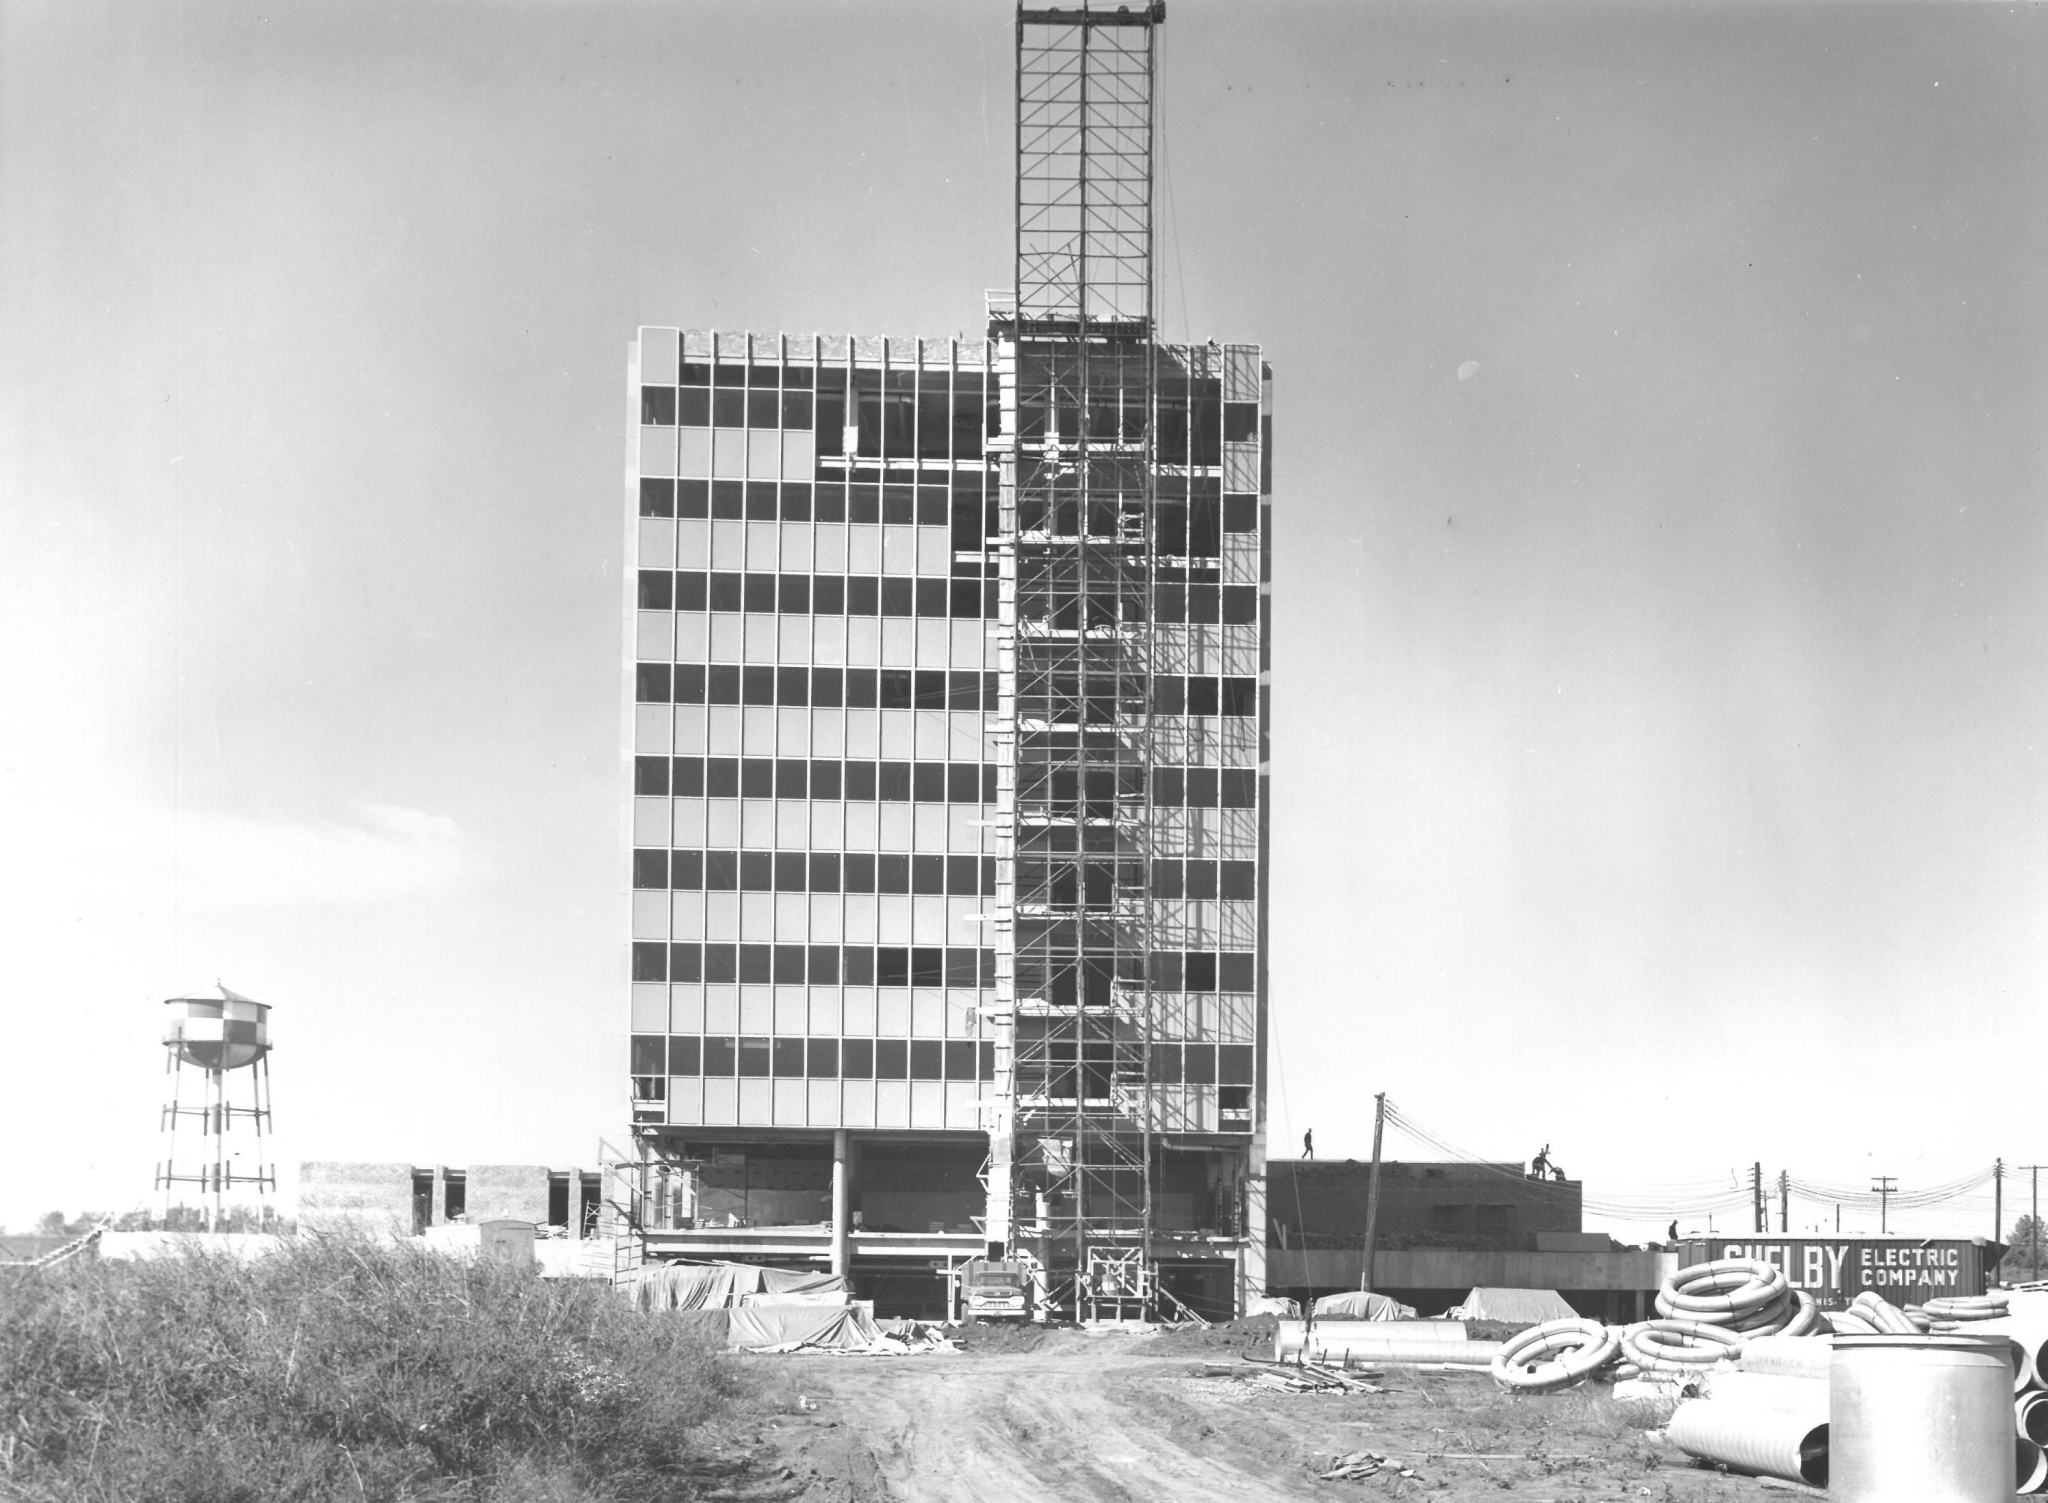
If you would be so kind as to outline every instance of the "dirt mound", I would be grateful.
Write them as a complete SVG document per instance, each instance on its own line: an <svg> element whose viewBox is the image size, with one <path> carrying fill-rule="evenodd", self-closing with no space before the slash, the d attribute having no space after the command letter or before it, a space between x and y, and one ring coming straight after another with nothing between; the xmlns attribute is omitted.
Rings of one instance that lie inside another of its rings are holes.
<svg viewBox="0 0 2048 1503"><path fill-rule="evenodd" d="M946 1333L963 1351L980 1354L1037 1352L1087 1340L1085 1334L1076 1327L1025 1322L974 1322L945 1328Z"/></svg>
<svg viewBox="0 0 2048 1503"><path fill-rule="evenodd" d="M1204 1327L1193 1325L1160 1328L1149 1340L1146 1350L1153 1353L1166 1352L1235 1353L1248 1350L1270 1357L1277 1327L1277 1317L1260 1315Z"/></svg>

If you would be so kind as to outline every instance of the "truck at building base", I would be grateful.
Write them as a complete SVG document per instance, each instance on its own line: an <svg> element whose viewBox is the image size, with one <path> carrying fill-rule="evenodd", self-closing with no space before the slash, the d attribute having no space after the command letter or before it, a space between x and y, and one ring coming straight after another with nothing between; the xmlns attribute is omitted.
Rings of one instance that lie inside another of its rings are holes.
<svg viewBox="0 0 2048 1503"><path fill-rule="evenodd" d="M969 1321L1029 1321L1036 1315L1035 1267L1021 1261L974 1258L960 1266L961 1312Z"/></svg>

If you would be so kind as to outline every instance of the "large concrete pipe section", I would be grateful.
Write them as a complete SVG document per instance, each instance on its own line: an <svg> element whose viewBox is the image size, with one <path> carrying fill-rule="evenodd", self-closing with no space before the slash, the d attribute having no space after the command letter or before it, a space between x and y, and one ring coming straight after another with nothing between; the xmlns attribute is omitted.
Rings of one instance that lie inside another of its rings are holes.
<svg viewBox="0 0 2048 1503"><path fill-rule="evenodd" d="M1748 1472L1823 1488L1829 1487L1829 1423L1824 1413L1817 1420L1811 1412L1787 1411L1710 1399L1680 1403L1667 1426L1667 1439L1691 1455Z"/></svg>
<svg viewBox="0 0 2048 1503"><path fill-rule="evenodd" d="M2026 1436L2019 1436L2015 1438L2016 1452L2016 1492L2023 1494L2038 1494L2048 1490L2048 1460L2039 1444Z"/></svg>
<svg viewBox="0 0 2048 1503"><path fill-rule="evenodd" d="M2031 1389L2015 1394L2013 1405L2017 1433L2033 1441L2038 1445L2048 1444L2048 1394L2038 1390Z"/></svg>
<svg viewBox="0 0 2048 1503"><path fill-rule="evenodd" d="M1318 1362L1405 1365L1445 1363L1487 1367L1503 1347L1500 1341L1469 1341L1463 1326L1455 1322L1290 1321L1278 1321L1274 1341L1275 1361L1308 1360Z"/></svg>
<svg viewBox="0 0 2048 1503"><path fill-rule="evenodd" d="M2015 1492L2016 1453L2008 1350L2003 1343L1974 1335L1841 1335L1834 1340L1830 1374L1830 1494L1835 1503L2006 1503Z"/></svg>
<svg viewBox="0 0 2048 1503"><path fill-rule="evenodd" d="M1824 1383L1828 1380L1832 1348L1830 1340L1825 1337L1795 1337L1781 1336L1749 1338L1745 1341L1738 1365L1744 1372L1816 1379Z"/></svg>
<svg viewBox="0 0 2048 1503"><path fill-rule="evenodd" d="M2048 1388L2048 1319L2038 1316L2008 1317L1971 1322L1967 1331L1953 1334L1983 1335L2002 1334L2014 1341L2020 1352L2020 1373L2015 1382L2015 1393L2030 1388Z"/></svg>

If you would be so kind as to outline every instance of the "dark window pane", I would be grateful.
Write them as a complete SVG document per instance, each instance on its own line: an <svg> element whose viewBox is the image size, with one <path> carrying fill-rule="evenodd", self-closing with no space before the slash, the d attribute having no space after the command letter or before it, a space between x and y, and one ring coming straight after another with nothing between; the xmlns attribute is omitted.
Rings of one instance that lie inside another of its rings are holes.
<svg viewBox="0 0 2048 1503"><path fill-rule="evenodd" d="M1151 882L1154 896L1163 899L1179 899L1185 895L1182 861L1174 858L1154 859L1151 865Z"/></svg>
<svg viewBox="0 0 2048 1503"><path fill-rule="evenodd" d="M844 886L846 893L875 893L876 868L874 854L850 852L843 857Z"/></svg>
<svg viewBox="0 0 2048 1503"><path fill-rule="evenodd" d="M1204 767L1189 767L1186 774L1186 806L1197 808L1212 808L1217 806L1218 781L1217 769Z"/></svg>
<svg viewBox="0 0 2048 1503"><path fill-rule="evenodd" d="M940 763L919 763L912 766L912 801L924 803L941 803L947 800L947 765Z"/></svg>
<svg viewBox="0 0 2048 1503"><path fill-rule="evenodd" d="M839 800L842 796L842 768L840 762L820 760L810 763L810 796L816 800Z"/></svg>
<svg viewBox="0 0 2048 1503"><path fill-rule="evenodd" d="M683 571L677 575L676 609L686 611L705 611L708 605L708 575L702 571Z"/></svg>
<svg viewBox="0 0 2048 1503"><path fill-rule="evenodd" d="M779 705L799 707L807 705L810 678L809 671L801 667L784 667L776 669L776 701Z"/></svg>
<svg viewBox="0 0 2048 1503"><path fill-rule="evenodd" d="M887 894L907 894L910 889L909 856L902 854L882 854L877 857L876 878L876 891Z"/></svg>
<svg viewBox="0 0 2048 1503"><path fill-rule="evenodd" d="M769 1038L759 1036L743 1036L738 1041L738 1072L740 1076L759 1078L769 1076L772 1056Z"/></svg>
<svg viewBox="0 0 2048 1503"><path fill-rule="evenodd" d="M634 791L636 795L651 796L661 796L669 793L669 759L665 757L637 756L635 762Z"/></svg>
<svg viewBox="0 0 2048 1503"><path fill-rule="evenodd" d="M772 976L772 946L765 944L744 944L738 945L738 980L744 984L768 984Z"/></svg>
<svg viewBox="0 0 2048 1503"><path fill-rule="evenodd" d="M720 479L712 481L711 500L711 515L714 519L727 520L739 520L744 518L744 495L743 482L736 479Z"/></svg>
<svg viewBox="0 0 2048 1503"><path fill-rule="evenodd" d="M772 890L773 880L772 853L757 851L741 851L740 856L740 887L742 891L763 892Z"/></svg>
<svg viewBox="0 0 2048 1503"><path fill-rule="evenodd" d="M746 413L744 392L716 388L713 393L712 417L714 427L744 427Z"/></svg>
<svg viewBox="0 0 2048 1503"><path fill-rule="evenodd" d="M1254 1048L1250 1045L1223 1045L1218 1047L1218 1082L1227 1085L1251 1085L1254 1080Z"/></svg>
<svg viewBox="0 0 2048 1503"><path fill-rule="evenodd" d="M1184 962L1185 972L1184 989L1193 992L1209 992L1216 990L1217 970L1217 956L1212 952L1188 952Z"/></svg>
<svg viewBox="0 0 2048 1503"><path fill-rule="evenodd" d="M848 509L847 519L850 523L869 525L879 524L881 517L880 486L872 484L851 484L848 489L847 503Z"/></svg>
<svg viewBox="0 0 2048 1503"><path fill-rule="evenodd" d="M757 480L747 484L744 512L746 519L752 521L772 521L776 519L778 494L776 483Z"/></svg>
<svg viewBox="0 0 2048 1503"><path fill-rule="evenodd" d="M778 514L782 520L800 522L812 520L812 490L810 484L802 482L785 482L780 486Z"/></svg>
<svg viewBox="0 0 2048 1503"><path fill-rule="evenodd" d="M1215 861L1203 859L1189 859L1185 865L1185 898L1211 900L1217 896L1217 865Z"/></svg>
<svg viewBox="0 0 2048 1503"><path fill-rule="evenodd" d="M1187 700L1186 713L1192 716L1216 716L1220 711L1220 693L1218 679L1210 676L1189 676L1186 681L1187 689Z"/></svg>
<svg viewBox="0 0 2048 1503"><path fill-rule="evenodd" d="M742 758L740 762L740 796L747 798L767 798L773 796L774 780L774 761L764 758Z"/></svg>
<svg viewBox="0 0 2048 1503"><path fill-rule="evenodd" d="M839 1041L835 1039L815 1039L805 1040L806 1068L805 1073L812 1078L830 1078L839 1076Z"/></svg>
<svg viewBox="0 0 2048 1503"><path fill-rule="evenodd" d="M912 859L912 884L914 893L927 895L942 895L945 887L945 857L935 854L917 854Z"/></svg>
<svg viewBox="0 0 2048 1503"><path fill-rule="evenodd" d="M1231 533L1250 533L1257 531L1259 502L1257 497L1252 495L1229 495L1224 498L1224 531Z"/></svg>
<svg viewBox="0 0 2048 1503"><path fill-rule="evenodd" d="M770 706L774 704L775 669L767 665L745 665L742 669L742 703L751 706Z"/></svg>
<svg viewBox="0 0 2048 1503"><path fill-rule="evenodd" d="M880 613L885 617L899 618L912 616L915 612L916 597L915 588L918 581L901 577L885 577L880 582Z"/></svg>
<svg viewBox="0 0 2048 1503"><path fill-rule="evenodd" d="M778 759L775 764L774 788L775 796L781 799L802 799L808 797L808 764L800 759Z"/></svg>
<svg viewBox="0 0 2048 1503"><path fill-rule="evenodd" d="M636 665L636 700L641 703L668 703L671 695L671 665L643 663Z"/></svg>
<svg viewBox="0 0 2048 1503"><path fill-rule="evenodd" d="M1259 425L1259 404L1255 402L1224 402L1223 407L1223 436L1226 441L1249 441L1257 438Z"/></svg>
<svg viewBox="0 0 2048 1503"><path fill-rule="evenodd" d="M911 800L912 780L911 764L902 762L884 762L879 765L878 797L884 801L907 802Z"/></svg>
<svg viewBox="0 0 2048 1503"><path fill-rule="evenodd" d="M1215 1046L1203 1044L1186 1044L1184 1048L1184 1079L1187 1084L1206 1085L1215 1083Z"/></svg>
<svg viewBox="0 0 2048 1503"><path fill-rule="evenodd" d="M710 516L710 489L708 480L698 479L685 479L677 481L677 516L688 519L704 519Z"/></svg>
<svg viewBox="0 0 2048 1503"><path fill-rule="evenodd" d="M749 573L743 576L743 610L752 613L772 613L776 610L777 575Z"/></svg>
<svg viewBox="0 0 2048 1503"><path fill-rule="evenodd" d="M778 393L772 389L764 391L749 392L746 407L746 426L759 428L773 428L779 425L780 403Z"/></svg>
<svg viewBox="0 0 2048 1503"><path fill-rule="evenodd" d="M1220 617L1220 587L1213 584L1190 584L1187 590L1187 617L1189 624L1218 624Z"/></svg>
<svg viewBox="0 0 2048 1503"><path fill-rule="evenodd" d="M820 482L814 491L813 500L815 520L821 523L840 523L846 521L845 488L835 480Z"/></svg>
<svg viewBox="0 0 2048 1503"><path fill-rule="evenodd" d="M948 893L957 896L974 896L979 894L979 858L972 855L956 855L946 857L946 882Z"/></svg>
<svg viewBox="0 0 2048 1503"><path fill-rule="evenodd" d="M1226 808L1252 808L1256 802L1256 772L1251 769L1225 769L1221 771L1220 788L1220 804Z"/></svg>
<svg viewBox="0 0 2048 1503"><path fill-rule="evenodd" d="M1159 807L1179 807L1185 804L1187 799L1185 774L1183 769L1172 767L1154 767L1153 772L1152 802Z"/></svg>
<svg viewBox="0 0 2048 1503"><path fill-rule="evenodd" d="M702 1073L702 1056L701 1039L697 1037L672 1036L668 1039L669 1073L675 1075L698 1075Z"/></svg>
<svg viewBox="0 0 2048 1503"><path fill-rule="evenodd" d="M739 796L740 780L739 759L730 757L712 757L705 760L705 775L704 790L708 797L734 798Z"/></svg>
<svg viewBox="0 0 2048 1503"><path fill-rule="evenodd" d="M674 425L676 418L676 394L673 388L665 387L643 386L641 400L641 423L645 425Z"/></svg>
<svg viewBox="0 0 2048 1503"><path fill-rule="evenodd" d="M1222 623L1236 625L1257 625L1259 597L1257 586L1228 586L1223 589L1222 610Z"/></svg>
<svg viewBox="0 0 2048 1503"><path fill-rule="evenodd" d="M845 800L856 802L874 802L878 795L878 782L876 764L863 761L851 761L845 764Z"/></svg>
<svg viewBox="0 0 2048 1503"><path fill-rule="evenodd" d="M719 571L711 574L709 579L708 596L709 609L718 612L738 612L743 606L743 588L742 577L739 573L730 571Z"/></svg>
<svg viewBox="0 0 2048 1503"><path fill-rule="evenodd" d="M972 1080L977 1078L977 1051L974 1041L949 1041L944 1044L944 1077L949 1080Z"/></svg>
<svg viewBox="0 0 2048 1503"><path fill-rule="evenodd" d="M869 986L874 984L874 950L867 946L847 946L842 951L844 983L850 986Z"/></svg>
<svg viewBox="0 0 2048 1503"><path fill-rule="evenodd" d="M803 852L779 852L774 854L774 889L779 892L802 892L807 890L807 859ZM797 975L786 979L798 981L802 980L801 969L799 965ZM778 973L778 981L785 979Z"/></svg>
<svg viewBox="0 0 2048 1503"><path fill-rule="evenodd" d="M872 577L853 577L846 580L846 615L872 617L879 614L880 581Z"/></svg>
<svg viewBox="0 0 2048 1503"><path fill-rule="evenodd" d="M709 664L706 671L706 702L715 705L734 705L739 703L741 679L739 666L730 664Z"/></svg>
<svg viewBox="0 0 2048 1503"><path fill-rule="evenodd" d="M941 578L919 578L915 583L916 615L926 618L945 618L948 613L948 601L949 581Z"/></svg>
<svg viewBox="0 0 2048 1503"><path fill-rule="evenodd" d="M667 980L667 946L658 942L634 942L632 946L632 980L640 982L661 982Z"/></svg>
<svg viewBox="0 0 2048 1503"><path fill-rule="evenodd" d="M980 803L980 766L972 763L958 763L941 766L933 763L934 769L945 774L944 801L959 803Z"/></svg>
<svg viewBox="0 0 2048 1503"><path fill-rule="evenodd" d="M737 1071L737 1052L736 1041L730 1037L708 1037L703 1042L703 1074L708 1077L732 1077Z"/></svg>
<svg viewBox="0 0 2048 1503"><path fill-rule="evenodd" d="M805 1041L801 1038L776 1038L771 1044L771 1069L774 1076L780 1078L801 1078L805 1072Z"/></svg>
<svg viewBox="0 0 2048 1503"><path fill-rule="evenodd" d="M814 578L812 588L813 597L812 610L815 615L842 615L846 613L846 581L833 575Z"/></svg>
<svg viewBox="0 0 2048 1503"><path fill-rule="evenodd" d="M695 984L704 980L704 954L702 945L692 942L669 944L669 956L670 980L676 983Z"/></svg>
<svg viewBox="0 0 2048 1503"><path fill-rule="evenodd" d="M910 1077L915 1080L938 1080L944 1077L942 1041L918 1039L910 1041Z"/></svg>
<svg viewBox="0 0 2048 1503"><path fill-rule="evenodd" d="M807 886L810 891L820 893L836 892L840 890L840 857L834 853L813 853L808 856L808 869Z"/></svg>
<svg viewBox="0 0 2048 1503"><path fill-rule="evenodd" d="M802 429L810 427L812 422L812 397L807 393L786 391L782 394L780 406L780 426L787 429Z"/></svg>
<svg viewBox="0 0 2048 1503"><path fill-rule="evenodd" d="M875 1041L875 1075L877 1079L898 1080L906 1079L908 1072L908 1041L899 1039L883 1039Z"/></svg>
<svg viewBox="0 0 2048 1503"><path fill-rule="evenodd" d="M886 485L881 488L882 522L892 525L911 525L916 521L914 491L909 485Z"/></svg>
<svg viewBox="0 0 2048 1503"><path fill-rule="evenodd" d="M809 690L810 702L815 707L838 707L843 704L845 688L843 670L821 667L810 670L811 681Z"/></svg>
<svg viewBox="0 0 2048 1503"><path fill-rule="evenodd" d="M1223 678L1221 688L1221 712L1228 715L1251 716L1257 714L1257 679L1247 676L1234 676Z"/></svg>
<svg viewBox="0 0 2048 1503"><path fill-rule="evenodd" d="M1150 978L1153 985L1165 990L1177 991L1182 989L1183 969L1181 953L1176 951L1153 951L1150 957Z"/></svg>
<svg viewBox="0 0 2048 1503"><path fill-rule="evenodd" d="M1220 889L1219 894L1222 898L1245 900L1254 899L1256 895L1256 862L1241 860L1227 860L1221 863Z"/></svg>
<svg viewBox="0 0 2048 1503"><path fill-rule="evenodd" d="M842 1043L841 1074L846 1078L855 1079L874 1078L874 1045L872 1040L860 1039L844 1039Z"/></svg>
<svg viewBox="0 0 2048 1503"><path fill-rule="evenodd" d="M808 946L807 979L813 985L836 985L840 980L840 951L837 946L827 945Z"/></svg>
<svg viewBox="0 0 2048 1503"><path fill-rule="evenodd" d="M879 698L879 707L885 709L909 709L914 707L913 698L914 677L912 670L880 669L878 678Z"/></svg>
<svg viewBox="0 0 2048 1503"><path fill-rule="evenodd" d="M984 804L993 804L998 801L997 768L994 764L984 764L981 768L981 781L980 802Z"/></svg>
<svg viewBox="0 0 2048 1503"><path fill-rule="evenodd" d="M640 480L640 493L639 514L644 517L672 518L675 513L675 481L648 477Z"/></svg>
<svg viewBox="0 0 2048 1503"><path fill-rule="evenodd" d="M810 611L811 577L801 574L785 574L776 578L776 608L785 614L805 614Z"/></svg>
<svg viewBox="0 0 2048 1503"><path fill-rule="evenodd" d="M672 888L683 890L701 890L703 886L703 853L698 851L673 851L670 857L670 884Z"/></svg>
<svg viewBox="0 0 2048 1503"><path fill-rule="evenodd" d="M1219 989L1223 991L1246 992L1254 990L1256 985L1256 956L1250 952L1224 952L1220 958Z"/></svg>
<svg viewBox="0 0 2048 1503"><path fill-rule="evenodd" d="M902 987L910 985L910 950L905 946L878 946L876 952L875 984L879 986L891 986Z"/></svg>
<svg viewBox="0 0 2048 1503"><path fill-rule="evenodd" d="M704 888L709 891L736 891L739 884L739 857L737 852L727 851L706 851L704 855Z"/></svg>
<svg viewBox="0 0 2048 1503"><path fill-rule="evenodd" d="M679 394L678 415L680 424L685 426L704 427L710 425L710 392L702 388L685 387Z"/></svg>
<svg viewBox="0 0 2048 1503"><path fill-rule="evenodd" d="M666 851L650 849L636 849L633 853L633 884L636 889L668 889L668 855Z"/></svg>
<svg viewBox="0 0 2048 1503"><path fill-rule="evenodd" d="M728 984L737 981L738 970L736 945L721 943L707 943L704 947L704 981L709 984ZM710 862L707 853L707 874Z"/></svg>

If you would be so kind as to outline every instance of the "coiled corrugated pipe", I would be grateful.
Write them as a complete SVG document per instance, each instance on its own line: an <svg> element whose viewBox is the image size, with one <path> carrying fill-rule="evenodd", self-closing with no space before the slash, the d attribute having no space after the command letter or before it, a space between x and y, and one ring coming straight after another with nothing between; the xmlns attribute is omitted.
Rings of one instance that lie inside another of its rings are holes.
<svg viewBox="0 0 2048 1503"><path fill-rule="evenodd" d="M1715 1316L1736 1317L1780 1299L1788 1287L1783 1269L1761 1260L1732 1258L1712 1261L1677 1270L1660 1288L1656 1302L1659 1312L1671 1318L1711 1319Z"/></svg>
<svg viewBox="0 0 2048 1503"><path fill-rule="evenodd" d="M1851 1300L1850 1310L1861 1315L1864 1320L1877 1327L1879 1333L1909 1335L1920 1334L1919 1329L1903 1311L1873 1292L1864 1291Z"/></svg>
<svg viewBox="0 0 2048 1503"><path fill-rule="evenodd" d="M2000 1291L1982 1295L1970 1296L1939 1297L1928 1300L1922 1308L1931 1319L1967 1322L1994 1319L2006 1314L2009 1308L2009 1297Z"/></svg>
<svg viewBox="0 0 2048 1503"><path fill-rule="evenodd" d="M1509 1338L1489 1368L1496 1382L1506 1388L1535 1392L1551 1391L1579 1383L1614 1360L1619 1350L1619 1334L1597 1320L1574 1318L1543 1322Z"/></svg>
<svg viewBox="0 0 2048 1503"><path fill-rule="evenodd" d="M1722 1327L1701 1321L1666 1319L1646 1322L1626 1328L1622 1337L1622 1354L1644 1372L1666 1373L1698 1370L1701 1366L1736 1358L1743 1348L1743 1337Z"/></svg>
<svg viewBox="0 0 2048 1503"><path fill-rule="evenodd" d="M1714 1400L1693 1400L1679 1405L1666 1429L1667 1438L1689 1454L1750 1472L1824 1488L1827 1484L1828 1424L1824 1418L1816 1422L1812 1415Z"/></svg>

